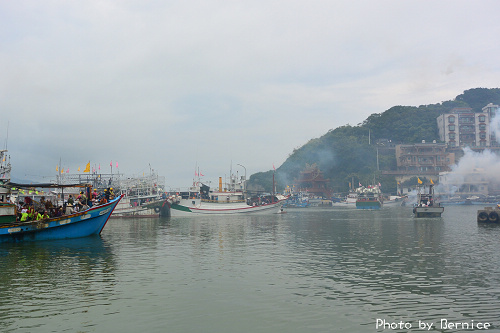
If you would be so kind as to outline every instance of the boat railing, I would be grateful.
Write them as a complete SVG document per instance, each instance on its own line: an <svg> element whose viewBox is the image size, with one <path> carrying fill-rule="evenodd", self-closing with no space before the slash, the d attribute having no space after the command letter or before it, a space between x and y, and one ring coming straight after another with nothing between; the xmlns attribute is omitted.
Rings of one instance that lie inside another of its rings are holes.
<svg viewBox="0 0 500 333"><path fill-rule="evenodd" d="M247 202L244 200L217 200L205 199L201 199L202 202L211 203L242 203Z"/></svg>

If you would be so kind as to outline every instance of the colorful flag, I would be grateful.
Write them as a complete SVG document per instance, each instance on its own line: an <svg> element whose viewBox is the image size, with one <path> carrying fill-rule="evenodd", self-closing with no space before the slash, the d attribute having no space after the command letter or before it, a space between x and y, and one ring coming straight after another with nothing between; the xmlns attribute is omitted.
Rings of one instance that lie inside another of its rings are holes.
<svg viewBox="0 0 500 333"><path fill-rule="evenodd" d="M431 178L430 183L433 184L434 184L433 180Z"/></svg>
<svg viewBox="0 0 500 333"><path fill-rule="evenodd" d="M418 184L423 184L423 182L419 179L421 178L417 177Z"/></svg>
<svg viewBox="0 0 500 333"><path fill-rule="evenodd" d="M84 172L90 172L90 162L88 162L85 169L84 168Z"/></svg>
<svg viewBox="0 0 500 333"><path fill-rule="evenodd" d="M78 167L77 171L79 172L80 171L80 167Z"/></svg>
<svg viewBox="0 0 500 333"><path fill-rule="evenodd" d="M56 172L60 171L58 170L58 166L56 166Z"/></svg>
<svg viewBox="0 0 500 333"><path fill-rule="evenodd" d="M116 168L118 168L118 162L116 162Z"/></svg>
<svg viewBox="0 0 500 333"><path fill-rule="evenodd" d="M362 185L359 181L359 187L363 186Z"/></svg>

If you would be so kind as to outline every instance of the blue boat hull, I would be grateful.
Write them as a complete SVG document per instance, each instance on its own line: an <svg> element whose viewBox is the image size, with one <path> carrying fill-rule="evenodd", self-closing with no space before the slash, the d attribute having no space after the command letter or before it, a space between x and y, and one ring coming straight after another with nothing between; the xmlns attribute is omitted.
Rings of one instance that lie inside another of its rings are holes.
<svg viewBox="0 0 500 333"><path fill-rule="evenodd" d="M36 241L75 238L83 237L100 234L116 206L122 197L121 196L105 204L99 205L78 213L60 217L37 221L33 221L21 223L19 222L0 225L0 243L5 242Z"/></svg>

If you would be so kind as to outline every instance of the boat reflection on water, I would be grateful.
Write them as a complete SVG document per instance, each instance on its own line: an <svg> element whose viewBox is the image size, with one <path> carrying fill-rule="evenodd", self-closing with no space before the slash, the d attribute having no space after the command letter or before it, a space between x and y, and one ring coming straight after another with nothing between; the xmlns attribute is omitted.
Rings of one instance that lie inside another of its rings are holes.
<svg viewBox="0 0 500 333"><path fill-rule="evenodd" d="M91 236L83 238L40 242L16 243L0 243L0 257L2 261L2 285L7 288L0 288L0 297L8 307L0 307L3 316L8 317L10 311L19 315L19 308L34 298L40 301L47 295L46 299L51 299L56 293L66 294L70 292L81 296L80 302L86 298L96 299L94 298L106 299L112 295L115 278L115 269L116 265L111 247L100 236ZM72 300L64 299L71 307ZM105 279L106 283L100 283L97 279L101 280Z"/></svg>

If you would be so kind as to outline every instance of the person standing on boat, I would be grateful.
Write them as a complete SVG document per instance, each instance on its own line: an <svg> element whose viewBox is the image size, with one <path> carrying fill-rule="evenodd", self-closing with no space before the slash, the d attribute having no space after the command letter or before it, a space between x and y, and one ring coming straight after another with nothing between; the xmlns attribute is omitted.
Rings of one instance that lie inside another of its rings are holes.
<svg viewBox="0 0 500 333"><path fill-rule="evenodd" d="M21 211L21 219L19 220L23 221L21 222L28 221L28 211L26 207L25 205Z"/></svg>

